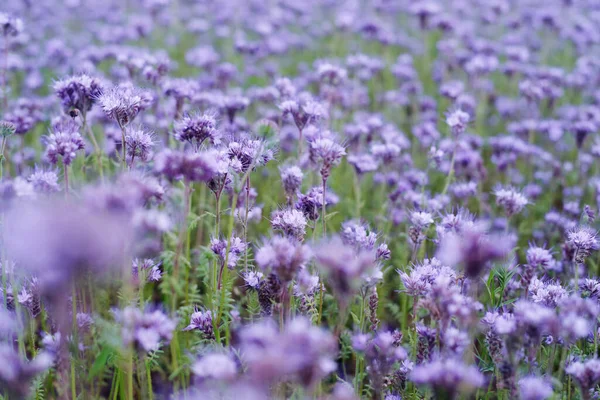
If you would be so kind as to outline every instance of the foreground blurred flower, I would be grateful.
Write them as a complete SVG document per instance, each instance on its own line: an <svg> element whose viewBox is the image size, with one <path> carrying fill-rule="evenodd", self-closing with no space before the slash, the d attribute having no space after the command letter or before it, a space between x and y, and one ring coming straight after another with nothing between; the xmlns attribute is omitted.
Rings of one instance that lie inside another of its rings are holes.
<svg viewBox="0 0 600 400"><path fill-rule="evenodd" d="M450 358L451 359L439 359L426 364L422 364L415 367L410 376L410 379L419 386L423 385L431 387L435 393L435 397L440 399L445 398L452 399L456 396L461 393L471 392L485 384L484 377L475 366L469 366L458 360Z"/></svg>
<svg viewBox="0 0 600 400"><path fill-rule="evenodd" d="M578 361L574 362L568 366L565 370L566 373L572 376L575 381L580 387L582 398L587 400L592 398L590 391L592 389L600 382L600 360L593 358L584 362Z"/></svg>
<svg viewBox="0 0 600 400"><path fill-rule="evenodd" d="M167 317L162 311L158 310L142 312L139 308L133 307L127 307L123 310L117 310L114 312L116 320L122 325L122 336L125 345L133 345L140 350L146 352L156 350L160 347L161 343L169 343L172 338L176 326L176 322Z"/></svg>
<svg viewBox="0 0 600 400"><path fill-rule="evenodd" d="M192 364L191 370L195 377L203 380L206 379L212 379L228 381L234 379L238 372L237 364L228 355L216 353L212 353L204 356L199 359Z"/></svg>
<svg viewBox="0 0 600 400"><path fill-rule="evenodd" d="M336 343L332 335L327 331L312 325L306 318L296 318L287 325L284 331L280 332L276 325L268 321L258 324L247 326L240 334L240 347L242 354L242 358L247 367L247 373L254 384L269 385L281 381L295 381L301 384L310 391L322 379L335 370L335 363Z"/></svg>
<svg viewBox="0 0 600 400"><path fill-rule="evenodd" d="M63 201L55 199L23 202L8 211L5 218L2 235L7 255L19 265L22 271L37 277L40 289L45 296L63 296L65 287L73 280L83 276L88 273L97 278L107 271L124 268L130 247L132 232L128 221L117 214L90 209L84 204L73 201Z"/></svg>
<svg viewBox="0 0 600 400"><path fill-rule="evenodd" d="M444 263L453 266L463 266L465 276L471 278L475 278L479 276L490 262L499 260L506 256L512 247L509 237L500 237L486 234L483 225L474 225L464 229L458 233L450 233L445 235L438 249L437 257Z"/></svg>
<svg viewBox="0 0 600 400"><path fill-rule="evenodd" d="M18 398L26 398L31 386L30 385L33 378L37 375L51 367L53 363L53 358L48 352L40 352L31 362L26 363L11 345L2 343L0 346L0 389L5 395L9 394Z"/></svg>
<svg viewBox="0 0 600 400"><path fill-rule="evenodd" d="M156 156L154 166L155 171L164 176L171 181L176 180L183 179L187 182L209 181L218 171L218 166L215 152L190 153L183 151L178 151L169 149L165 149Z"/></svg>
<svg viewBox="0 0 600 400"><path fill-rule="evenodd" d="M356 250L343 242L338 236L320 243L314 250L317 265L325 276L339 305L339 318L337 330L341 329L347 317L346 313L352 299L360 290L376 284L383 277L376 258L376 253L372 251Z"/></svg>

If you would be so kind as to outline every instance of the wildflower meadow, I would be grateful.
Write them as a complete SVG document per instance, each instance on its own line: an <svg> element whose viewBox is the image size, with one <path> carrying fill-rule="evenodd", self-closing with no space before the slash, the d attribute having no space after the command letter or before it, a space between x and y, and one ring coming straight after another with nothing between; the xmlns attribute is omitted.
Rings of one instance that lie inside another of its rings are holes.
<svg viewBox="0 0 600 400"><path fill-rule="evenodd" d="M0 399L161 400L241 400L600 399L600 242L597 217L600 197L600 0L1 0L0 17Z"/></svg>

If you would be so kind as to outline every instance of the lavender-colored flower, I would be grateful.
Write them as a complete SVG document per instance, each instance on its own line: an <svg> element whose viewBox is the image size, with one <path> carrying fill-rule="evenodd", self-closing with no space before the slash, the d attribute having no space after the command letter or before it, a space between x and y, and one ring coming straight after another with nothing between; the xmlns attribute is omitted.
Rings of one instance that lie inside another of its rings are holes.
<svg viewBox="0 0 600 400"><path fill-rule="evenodd" d="M297 100L287 100L281 103L279 106L284 115L291 115L297 128L301 131L309 124L318 122L327 116L327 112L324 106L317 102L309 99L301 98Z"/></svg>
<svg viewBox="0 0 600 400"><path fill-rule="evenodd" d="M519 384L520 398L523 400L545 400L549 398L553 395L553 391L552 386L548 381L542 378L533 376L528 376L519 380Z"/></svg>
<svg viewBox="0 0 600 400"><path fill-rule="evenodd" d="M130 159L130 163L133 164L134 160L138 159L145 162L148 161L154 146L154 134L146 131L140 127L128 127L125 135L126 153Z"/></svg>
<svg viewBox="0 0 600 400"><path fill-rule="evenodd" d="M168 179L173 180L183 179L190 182L209 181L219 172L219 166L217 160L217 154L211 151L207 152L191 153L183 151L178 151L169 149L165 149L156 155L154 162L154 170Z"/></svg>
<svg viewBox="0 0 600 400"><path fill-rule="evenodd" d="M16 130L14 123L4 120L0 120L0 136L1 138L5 138L15 134Z"/></svg>
<svg viewBox="0 0 600 400"><path fill-rule="evenodd" d="M86 114L92 107L102 92L103 88L101 82L95 78L85 74L82 74L77 76L73 76L66 79L55 82L53 87L56 94L61 101L64 111L68 112L74 109Z"/></svg>
<svg viewBox="0 0 600 400"><path fill-rule="evenodd" d="M328 179L332 167L338 164L346 153L343 147L329 138L319 138L310 143L309 153L311 161L320 166L320 172L323 179Z"/></svg>
<svg viewBox="0 0 600 400"><path fill-rule="evenodd" d="M121 128L125 127L135 119L139 112L149 107L153 100L149 93L145 91L137 89L130 85L120 85L111 88L103 92L99 97L98 102L108 117L115 120Z"/></svg>
<svg viewBox="0 0 600 400"><path fill-rule="evenodd" d="M419 365L415 367L410 375L410 380L419 385L430 386L442 399L445 393L450 399L455 394L463 392L472 391L484 385L485 381L484 377L475 366L469 366L456 359L450 358L448 359L438 359L428 363Z"/></svg>
<svg viewBox="0 0 600 400"><path fill-rule="evenodd" d="M241 256L245 253L247 246L240 238L233 236L231 240L228 256L227 253L228 241L225 239L219 239L215 238L211 239L211 243L210 247L213 252L218 256L223 266L227 259L227 266L230 270L234 269Z"/></svg>
<svg viewBox="0 0 600 400"><path fill-rule="evenodd" d="M190 143L197 152L207 139L214 145L218 145L221 141L220 134L216 127L217 123L214 114L206 113L201 115L192 115L186 116L182 119L175 122L175 137L178 141Z"/></svg>
<svg viewBox="0 0 600 400"><path fill-rule="evenodd" d="M379 165L378 161L372 155L368 154L360 154L356 155L355 154L348 156L347 161L354 167L357 174L364 174L370 172L376 171L378 169Z"/></svg>
<svg viewBox="0 0 600 400"><path fill-rule="evenodd" d="M66 165L70 165L76 156L76 152L84 149L85 145L83 140L79 132L80 128L74 120L63 120L54 125L51 134L46 137L46 156L52 164L57 164L60 156L62 158L62 162Z"/></svg>
<svg viewBox="0 0 600 400"><path fill-rule="evenodd" d="M588 227L581 226L576 228L575 228L568 232L566 244L574 251L573 259L579 263L583 263L588 256L594 251L598 250L600 246L597 239L597 232Z"/></svg>
<svg viewBox="0 0 600 400"><path fill-rule="evenodd" d="M49 194L54 193L59 191L60 189L58 182L58 177L55 171L51 170L45 170L36 168L36 169L27 179L28 182L32 184L34 190L38 193L45 194Z"/></svg>
<svg viewBox="0 0 600 400"><path fill-rule="evenodd" d="M144 312L135 307L127 307L123 310L119 310L115 311L115 318L122 326L122 336L125 345L133 345L143 352L149 352L158 349L162 343L168 343L172 338L174 329L176 328L176 322L168 317L160 310L148 311Z"/></svg>
<svg viewBox="0 0 600 400"><path fill-rule="evenodd" d="M523 209L529 202L528 200L524 195L512 188L499 188L495 190L494 194L496 197L496 204L503 207L506 213L509 218L514 215L522 211Z"/></svg>
<svg viewBox="0 0 600 400"><path fill-rule="evenodd" d="M195 377L202 379L214 379L224 381L231 381L238 375L238 367L235 361L229 356L225 354L216 353L212 353L204 356L194 362L191 367L191 370Z"/></svg>
<svg viewBox="0 0 600 400"><path fill-rule="evenodd" d="M99 276L106 270L124 264L131 241L131 229L128 222L119 215L100 210L88 208L86 204L70 201L56 200L22 202L5 215L3 237L3 241L8 256L20 265L21 269L30 273L38 278L42 294L55 296L73 279L88 272L95 276Z"/></svg>
<svg viewBox="0 0 600 400"><path fill-rule="evenodd" d="M213 339L213 331L212 314L210 310L195 309L190 318L190 324L182 330L186 331L190 331L195 330L199 331L203 333L207 339Z"/></svg>
<svg viewBox="0 0 600 400"><path fill-rule="evenodd" d="M293 238L299 241L303 241L306 231L307 220L302 212L294 209L288 209L284 210L276 211L272 214L271 223L273 229L281 232L288 237Z"/></svg>
<svg viewBox="0 0 600 400"><path fill-rule="evenodd" d="M335 370L334 358L336 351L336 345L334 337L327 331L312 325L307 319L297 318L290 321L282 332L272 323L268 321L245 327L240 333L240 348L247 366L247 372L254 383L258 385L268 385L281 380L292 380L298 382L307 388L311 388L324 377Z"/></svg>
<svg viewBox="0 0 600 400"><path fill-rule="evenodd" d="M41 373L51 367L53 363L53 357L47 352L41 352L29 363L25 362L13 347L5 342L0 345L0 359L2 362L0 365L0 388L9 393L17 398L26 398L29 392L31 382L35 376ZM2 16L0 13L0 25L2 22Z"/></svg>
<svg viewBox="0 0 600 400"><path fill-rule="evenodd" d="M0 32L5 38L18 36L23 30L24 26L22 19L8 14L1 11L0 16Z"/></svg>
<svg viewBox="0 0 600 400"><path fill-rule="evenodd" d="M231 169L238 173L245 174L249 169L253 169L257 166L262 165L266 165L269 161L273 159L274 155L271 149L269 149L264 141L257 139L248 138L237 141L230 142L227 147L227 152Z"/></svg>
<svg viewBox="0 0 600 400"><path fill-rule="evenodd" d="M326 276L336 296L342 305L346 305L350 298L359 291L362 286L375 284L382 277L381 272L378 267L374 252L370 251L357 251L350 246L344 244L338 236L322 243L314 249L317 264Z"/></svg>
<svg viewBox="0 0 600 400"><path fill-rule="evenodd" d="M446 122L449 127L454 135L459 135L465 132L467 126L470 120L469 114L464 111L460 109L456 109L449 112L448 113L446 118Z"/></svg>
<svg viewBox="0 0 600 400"><path fill-rule="evenodd" d="M288 166L280 170L283 187L286 195L290 202L294 197L301 186L304 175L301 169L297 166Z"/></svg>
<svg viewBox="0 0 600 400"><path fill-rule="evenodd" d="M542 270L551 269L554 265L556 261L554 259L551 251L542 247L532 246L527 249L526 255L526 259L528 264L534 268L541 268Z"/></svg>
<svg viewBox="0 0 600 400"><path fill-rule="evenodd" d="M593 358L583 362L577 361L572 363L566 367L565 372L573 377L573 378L580 387L582 396L585 400L591 398L589 391L597 385L600 381L600 360Z"/></svg>
<svg viewBox="0 0 600 400"><path fill-rule="evenodd" d="M258 250L255 257L255 261L260 268L265 271L272 271L283 283L292 281L298 272L308 260L310 256L310 252L308 247L288 238L276 236Z"/></svg>
<svg viewBox="0 0 600 400"><path fill-rule="evenodd" d="M509 252L512 246L509 239L492 235L487 235L481 225L474 225L467 229L463 229L460 233L450 233L444 236L439 248L437 257L446 264L454 266L462 265L466 276L471 277L476 277L481 274L489 262L501 259Z"/></svg>

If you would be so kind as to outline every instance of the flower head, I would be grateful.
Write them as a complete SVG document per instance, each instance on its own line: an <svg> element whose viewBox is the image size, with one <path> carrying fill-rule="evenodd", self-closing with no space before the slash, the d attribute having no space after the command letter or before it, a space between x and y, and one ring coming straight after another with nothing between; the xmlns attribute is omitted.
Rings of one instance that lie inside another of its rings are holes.
<svg viewBox="0 0 600 400"><path fill-rule="evenodd" d="M55 82L53 87L56 94L60 100L65 112L75 109L83 113L87 113L98 99L103 89L101 82L97 79L82 73L81 75L73 76L66 79Z"/></svg>
<svg viewBox="0 0 600 400"><path fill-rule="evenodd" d="M102 93L98 99L99 104L108 117L115 120L121 127L125 127L135 119L139 112L149 107L153 100L151 96L148 92L135 88L131 85L124 84L110 88Z"/></svg>
<svg viewBox="0 0 600 400"><path fill-rule="evenodd" d="M46 138L46 156L51 163L54 164L58 163L59 156L65 165L70 165L76 156L76 152L84 149L85 145L83 140L79 132L80 126L74 121L69 119L60 121L54 125L52 132Z"/></svg>

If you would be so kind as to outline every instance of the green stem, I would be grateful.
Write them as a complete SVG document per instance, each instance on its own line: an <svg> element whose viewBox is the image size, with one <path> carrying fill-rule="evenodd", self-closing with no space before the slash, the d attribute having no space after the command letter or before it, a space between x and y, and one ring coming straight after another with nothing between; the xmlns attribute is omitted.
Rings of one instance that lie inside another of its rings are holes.
<svg viewBox="0 0 600 400"><path fill-rule="evenodd" d="M0 180L2 180L3 176L4 155L7 138L6 136L3 136L2 141L2 143L0 147Z"/></svg>
<svg viewBox="0 0 600 400"><path fill-rule="evenodd" d="M324 238L326 235L326 184L327 178L323 176L322 183L322 191L323 189L322 198L322 234Z"/></svg>
<svg viewBox="0 0 600 400"><path fill-rule="evenodd" d="M146 376L148 388L148 399L151 400L153 399L153 390L151 374L150 363L147 359L145 363L146 371Z"/></svg>
<svg viewBox="0 0 600 400"><path fill-rule="evenodd" d="M456 151L456 147L455 145L453 152L451 160L450 167L448 174L443 191L442 190L442 195L446 194L449 187L454 176L454 170Z"/></svg>
<svg viewBox="0 0 600 400"><path fill-rule="evenodd" d="M358 219L360 219L361 213L361 187L359 177L357 172L355 172L354 177L355 203L356 201L355 207L356 207L355 211L357 220Z"/></svg>

